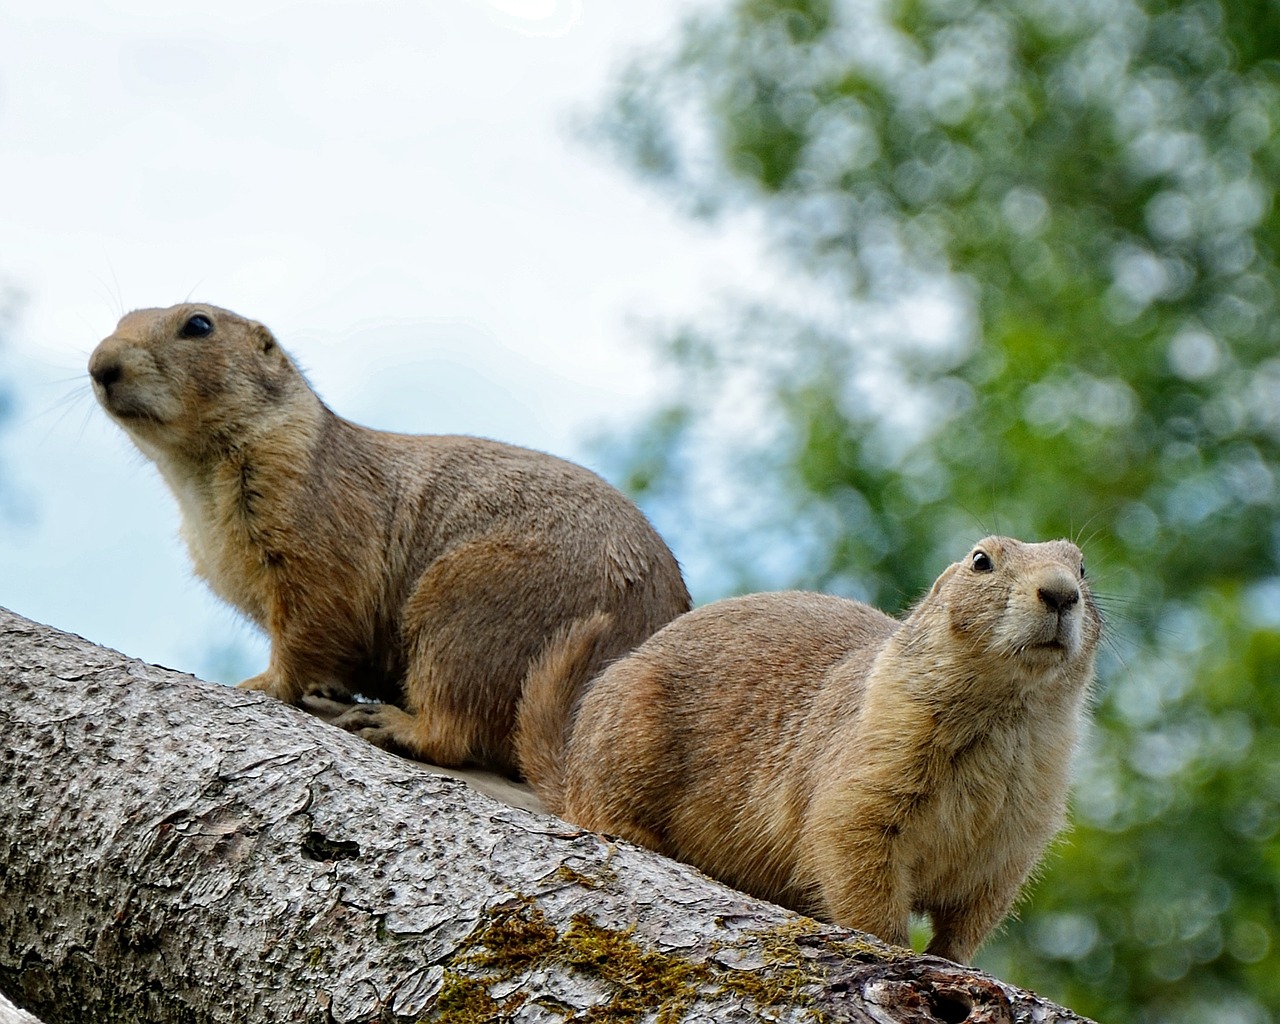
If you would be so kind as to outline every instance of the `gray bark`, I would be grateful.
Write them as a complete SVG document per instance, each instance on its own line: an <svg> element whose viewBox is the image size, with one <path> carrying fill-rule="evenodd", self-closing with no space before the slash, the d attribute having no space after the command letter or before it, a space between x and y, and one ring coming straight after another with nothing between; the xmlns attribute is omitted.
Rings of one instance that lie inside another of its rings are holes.
<svg viewBox="0 0 1280 1024"><path fill-rule="evenodd" d="M0 991L50 1024L66 1022L324 1022L644 1020L736 1020L902 1022L1071 1022L1082 1018L968 968L894 949L865 936L820 924L730 890L675 862L497 800L463 782L385 753L315 718L256 693L218 686L122 656L0 610Z"/></svg>

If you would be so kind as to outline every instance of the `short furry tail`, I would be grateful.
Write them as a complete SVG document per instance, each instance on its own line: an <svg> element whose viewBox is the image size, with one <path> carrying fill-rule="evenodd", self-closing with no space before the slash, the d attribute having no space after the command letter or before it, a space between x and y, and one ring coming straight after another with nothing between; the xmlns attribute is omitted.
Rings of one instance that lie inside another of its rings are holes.
<svg viewBox="0 0 1280 1024"><path fill-rule="evenodd" d="M519 769L550 813L560 814L564 796L564 753L573 723L576 702L591 678L602 666L605 642L613 624L612 616L602 611L568 625L550 640L527 674L516 716L514 747Z"/></svg>

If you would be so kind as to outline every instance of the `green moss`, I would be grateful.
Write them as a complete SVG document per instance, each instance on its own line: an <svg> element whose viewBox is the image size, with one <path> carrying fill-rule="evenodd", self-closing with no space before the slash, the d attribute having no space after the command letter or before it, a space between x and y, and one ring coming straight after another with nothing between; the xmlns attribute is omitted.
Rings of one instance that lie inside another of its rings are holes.
<svg viewBox="0 0 1280 1024"><path fill-rule="evenodd" d="M751 933L751 937L758 941L765 968L757 971L726 969L727 987L763 1007L783 1004L805 1006L812 1002L812 989L826 980L820 967L802 954L800 940L820 934L821 928L816 922L798 918L775 929Z"/></svg>
<svg viewBox="0 0 1280 1024"><path fill-rule="evenodd" d="M707 955L694 957L652 949L638 939L633 928L612 928L579 913L561 933L531 900L523 898L490 910L462 945L448 970L430 1019L455 1024L481 1024L506 1018L528 997L521 990L500 1003L491 993L497 984L523 981L539 967L590 977L606 995L575 1018L600 1024L630 1024L654 1014L658 1024L677 1024L694 1004L739 1001L758 1009L784 1005L807 1007L816 1023L824 1018L812 1004L813 992L826 982L826 966L834 961L877 961L886 958L881 946L828 938L819 924L802 920L746 936L746 943L763 957L764 965L751 971L720 964L714 954L737 946L714 945ZM549 999L538 999L539 1004L567 1019L574 1009ZM815 958L815 947L824 953Z"/></svg>
<svg viewBox="0 0 1280 1024"><path fill-rule="evenodd" d="M617 930L601 926L584 915L575 915L556 953L556 959L570 968L603 980L612 994L608 1004L591 1008L588 1018L596 1020L634 1020L656 1009L658 1024L674 1024L711 978L710 968L704 963L697 963L675 954L646 949L635 940L633 930Z"/></svg>
<svg viewBox="0 0 1280 1024"><path fill-rule="evenodd" d="M434 1005L435 1015L433 1019L444 1024L479 1024L497 1019L501 1013L501 1006L490 994L482 982L446 970L441 990Z"/></svg>
<svg viewBox="0 0 1280 1024"><path fill-rule="evenodd" d="M579 885L591 889L599 889L609 884L615 880L616 874L605 862L594 875L588 875L578 871L566 864L560 865L556 872L556 880L569 884Z"/></svg>
<svg viewBox="0 0 1280 1024"><path fill-rule="evenodd" d="M554 949L558 937L555 929L547 921L541 910L529 903L522 902L512 907L493 911L490 920L468 938L459 962L486 972L496 972L500 976L509 976L542 960Z"/></svg>

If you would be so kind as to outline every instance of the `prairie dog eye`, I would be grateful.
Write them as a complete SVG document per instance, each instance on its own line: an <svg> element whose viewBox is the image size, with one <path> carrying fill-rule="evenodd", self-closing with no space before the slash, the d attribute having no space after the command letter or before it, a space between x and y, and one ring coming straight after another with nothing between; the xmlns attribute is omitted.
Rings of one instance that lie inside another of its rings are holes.
<svg viewBox="0 0 1280 1024"><path fill-rule="evenodd" d="M213 333L214 327L209 317L203 314L195 314L188 318L181 328L179 333L182 338L200 338L209 336Z"/></svg>
<svg viewBox="0 0 1280 1024"><path fill-rule="evenodd" d="M984 573L993 571L994 567L994 563L991 557L984 550L979 549L974 552L971 557L971 565L974 571Z"/></svg>
<svg viewBox="0 0 1280 1024"><path fill-rule="evenodd" d="M1085 563L1083 559L1082 559L1079 570L1079 574L1081 579L1086 579L1086 572Z"/></svg>

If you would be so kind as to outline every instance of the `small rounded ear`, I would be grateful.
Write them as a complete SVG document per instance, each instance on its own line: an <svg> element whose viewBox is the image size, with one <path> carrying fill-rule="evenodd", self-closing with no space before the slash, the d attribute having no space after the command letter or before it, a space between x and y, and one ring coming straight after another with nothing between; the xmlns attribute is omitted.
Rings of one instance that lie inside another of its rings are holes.
<svg viewBox="0 0 1280 1024"><path fill-rule="evenodd" d="M935 596L940 590L946 581L950 579L961 567L961 563L953 563L939 576L931 588L929 595L931 597Z"/></svg>
<svg viewBox="0 0 1280 1024"><path fill-rule="evenodd" d="M259 345L260 351L264 354L269 353L278 346L276 340L268 328L260 324L253 324L253 334Z"/></svg>

